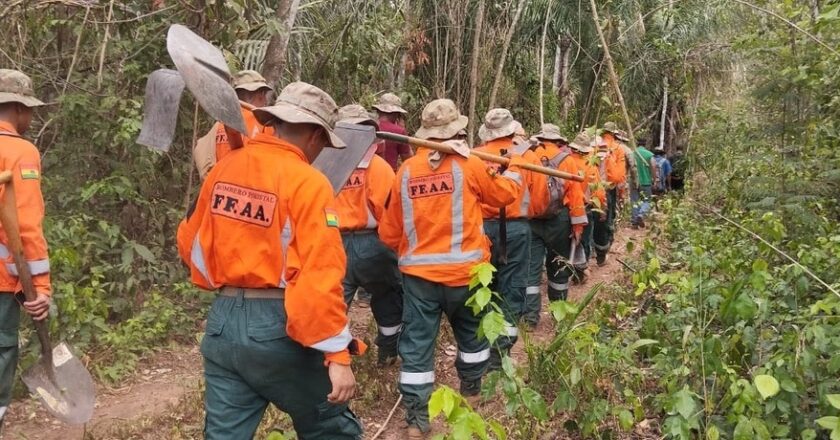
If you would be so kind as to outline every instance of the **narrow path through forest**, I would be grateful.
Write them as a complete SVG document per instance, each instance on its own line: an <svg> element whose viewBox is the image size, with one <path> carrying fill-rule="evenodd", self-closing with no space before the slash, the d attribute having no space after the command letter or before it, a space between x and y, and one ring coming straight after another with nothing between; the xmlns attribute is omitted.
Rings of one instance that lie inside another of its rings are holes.
<svg viewBox="0 0 840 440"><path fill-rule="evenodd" d="M197 346L178 346L161 350L141 362L135 375L118 388L99 386L97 406L93 419L84 427L71 427L62 424L49 417L34 400L15 401L7 416L2 440L149 439L184 439L201 438L201 392L202 378L201 357ZM357 377L361 387L376 387L375 391L361 390L362 397L353 404L354 411L360 416L365 426L366 438L370 439L381 427L398 396L396 385L397 366L379 372L372 363L358 367ZM619 232L605 268L592 266L590 276L585 284L572 286L569 299L578 300L597 282L609 283L620 279L625 269L619 261L631 258L627 250L627 242L636 242L634 249L639 249L646 231L623 228ZM444 325L437 355L436 376L439 384L445 384L457 389L458 381L453 365L456 352L448 325ZM371 326L370 309L355 304L350 312L355 334L366 334ZM404 436L402 411L399 407L379 439L384 440L401 440ZM543 286L544 315L538 328L529 335L536 343L550 339L553 333L552 320L548 314ZM486 402L478 410L486 417L503 414L504 408L502 402ZM526 362L521 340L514 348L513 357L518 362ZM439 421L433 425L434 432L442 432L443 426Z"/></svg>

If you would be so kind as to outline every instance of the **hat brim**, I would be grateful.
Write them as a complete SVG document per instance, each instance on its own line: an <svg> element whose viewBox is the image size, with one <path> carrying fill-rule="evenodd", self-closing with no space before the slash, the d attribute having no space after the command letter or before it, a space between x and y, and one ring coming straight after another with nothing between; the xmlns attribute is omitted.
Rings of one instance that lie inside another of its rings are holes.
<svg viewBox="0 0 840 440"><path fill-rule="evenodd" d="M387 104L377 104L372 106L376 110L381 113L396 113L407 114L408 112L399 106L395 105Z"/></svg>
<svg viewBox="0 0 840 440"><path fill-rule="evenodd" d="M264 125L268 125L273 119L278 119L282 121L290 123L309 124L317 125L325 129L329 136L331 147L341 149L346 147L346 144L336 135L331 127L323 120L293 105L284 102L280 102L273 106L260 108L253 111L257 121Z"/></svg>
<svg viewBox="0 0 840 440"><path fill-rule="evenodd" d="M488 129L486 125L482 125L479 129L478 135L482 142L488 142L497 139L509 136L515 133L516 127L516 122L512 122L504 126L493 129Z"/></svg>
<svg viewBox="0 0 840 440"><path fill-rule="evenodd" d="M16 102L30 108L35 107L43 106L46 104L36 98L14 93L0 92L0 104Z"/></svg>
<svg viewBox="0 0 840 440"><path fill-rule="evenodd" d="M266 88L272 91L274 91L273 87L266 83L267 82L258 81L256 82L247 83L238 85L233 88L236 90L244 90L252 92L257 91L261 89Z"/></svg>
<svg viewBox="0 0 840 440"><path fill-rule="evenodd" d="M370 125L374 126L376 130L379 130L379 124L375 120L371 118L366 118L360 117L358 118L348 118L342 119L338 122L344 122L352 124L365 125Z"/></svg>
<svg viewBox="0 0 840 440"><path fill-rule="evenodd" d="M578 151L582 153L589 153L595 150L592 146L579 144L579 143L572 142L572 143L568 145L573 149Z"/></svg>
<svg viewBox="0 0 840 440"><path fill-rule="evenodd" d="M415 137L423 139L450 139L458 135L460 131L464 130L467 126L469 120L468 116L460 115L458 119L444 126L426 127L422 127L415 132Z"/></svg>
<svg viewBox="0 0 840 440"><path fill-rule="evenodd" d="M568 139L564 137L561 135L546 133L539 133L534 136L534 137L538 139L544 140L555 141L562 141L566 143L568 143Z"/></svg>

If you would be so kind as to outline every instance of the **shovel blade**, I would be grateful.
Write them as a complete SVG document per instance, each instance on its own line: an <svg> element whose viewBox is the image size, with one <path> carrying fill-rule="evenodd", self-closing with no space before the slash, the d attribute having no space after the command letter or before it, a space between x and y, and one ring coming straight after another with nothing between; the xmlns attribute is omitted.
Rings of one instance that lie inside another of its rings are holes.
<svg viewBox="0 0 840 440"><path fill-rule="evenodd" d="M168 152L174 138L181 98L185 87L185 82L177 71L169 69L159 69L151 73L147 80L145 94L143 123L137 143L162 152Z"/></svg>
<svg viewBox="0 0 840 440"><path fill-rule="evenodd" d="M69 347L62 342L53 349L53 361L51 366L42 358L22 374L22 379L31 393L38 397L44 406L54 417L68 424L84 424L92 418L95 402L95 390L93 381L89 373L80 360L73 355ZM51 368L55 381L51 378Z"/></svg>
<svg viewBox="0 0 840 440"><path fill-rule="evenodd" d="M376 134L374 126L355 124L343 122L338 122L334 131L347 145L345 149L324 148L311 165L317 169L327 177L333 187L335 195L339 193L353 172L358 166L376 139Z"/></svg>
<svg viewBox="0 0 840 440"><path fill-rule="evenodd" d="M245 123L241 113L238 97L230 83L231 76L225 59L221 51L210 43L182 25L174 24L169 29L167 39L167 50L188 88L203 109L217 121L244 134L246 130Z"/></svg>

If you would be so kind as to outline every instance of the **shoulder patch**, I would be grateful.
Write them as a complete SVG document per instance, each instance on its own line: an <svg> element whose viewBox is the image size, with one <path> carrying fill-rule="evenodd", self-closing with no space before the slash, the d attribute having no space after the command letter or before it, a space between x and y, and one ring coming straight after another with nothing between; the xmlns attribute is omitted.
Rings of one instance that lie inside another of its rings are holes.
<svg viewBox="0 0 840 440"><path fill-rule="evenodd" d="M22 163L19 165L20 169L21 178L25 180L36 180L40 179L40 171L37 163Z"/></svg>
<svg viewBox="0 0 840 440"><path fill-rule="evenodd" d="M337 213L335 210L327 208L325 211L325 215L326 225L330 227L339 228L339 218Z"/></svg>

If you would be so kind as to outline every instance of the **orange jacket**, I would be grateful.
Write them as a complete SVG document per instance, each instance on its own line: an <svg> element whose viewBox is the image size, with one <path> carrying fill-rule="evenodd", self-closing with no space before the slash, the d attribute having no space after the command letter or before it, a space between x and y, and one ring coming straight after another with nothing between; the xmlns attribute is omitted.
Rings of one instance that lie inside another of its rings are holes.
<svg viewBox="0 0 840 440"><path fill-rule="evenodd" d="M588 218L586 212L585 182L579 182L571 180L563 180L564 184L564 204L569 210L569 214L572 225L584 225L588 223ZM586 176L586 170L584 158L578 154L572 153L564 160L559 165L558 170L575 175Z"/></svg>
<svg viewBox="0 0 840 440"><path fill-rule="evenodd" d="M375 229L382 217L395 177L395 173L387 162L380 156L374 155L366 168L357 168L337 196L335 202L338 214L341 220L340 231L354 231L368 229Z"/></svg>
<svg viewBox="0 0 840 440"><path fill-rule="evenodd" d="M593 154L582 155L578 154L573 154L573 160L580 163L585 172L583 185L586 205L600 211L606 211L606 190L601 182L600 160Z"/></svg>
<svg viewBox="0 0 840 440"><path fill-rule="evenodd" d="M609 154L606 160L606 168L607 180L611 187L623 186L626 182L627 178L627 174L625 153L623 148L616 138L611 133L604 133L603 137L608 146Z"/></svg>
<svg viewBox="0 0 840 440"><path fill-rule="evenodd" d="M43 232L42 225L45 209L40 185L41 179L41 171L40 154L34 145L20 136L14 126L4 121L0 121L0 170L8 170L12 172L20 230L24 256L28 263L33 279L36 292L51 295L50 268L47 245ZM0 264L0 293L14 293L22 290L17 277L17 269L7 246L8 240L5 232L0 227L0 257L4 264ZM5 184L0 191L0 201L4 198Z"/></svg>
<svg viewBox="0 0 840 440"><path fill-rule="evenodd" d="M178 244L180 255L190 268L192 283L204 289L215 289L225 286L249 288L285 288L285 302L288 336L301 344L324 352L328 361L346 364L350 362L347 346L351 339L341 283L345 273L346 261L338 226L338 217L334 208L333 190L325 176L312 167L298 148L269 134L259 134L244 148L236 150L211 170L203 184L193 212L178 228Z"/></svg>
<svg viewBox="0 0 840 440"><path fill-rule="evenodd" d="M532 173L525 170L517 169L513 175L521 180L521 185L515 200L506 206L506 219L528 218L531 200ZM507 150L510 154L514 145L512 139L506 138L493 140L475 148L476 151L481 151L496 155L502 155L501 150ZM490 202L481 204L482 215L484 219L498 219L500 216L500 207ZM529 162L536 163L537 159L533 152L527 151L521 156ZM486 164L491 167L499 167L494 163Z"/></svg>
<svg viewBox="0 0 840 440"><path fill-rule="evenodd" d="M445 155L436 171L430 167L428 157L431 151L421 147L414 156L403 163L397 174L388 206L379 226L380 239L399 254L400 269L404 273L449 286L464 286L469 284L471 268L480 262L488 262L490 258L490 242L483 232L482 204L501 207L511 203L519 192L518 174L508 171L502 176L495 175L479 158Z"/></svg>
<svg viewBox="0 0 840 440"><path fill-rule="evenodd" d="M261 133L273 134L273 128L267 128L258 122L252 111L243 106L241 108L242 115L245 122L246 132L243 137L243 144L246 144L258 134ZM212 128L216 133L216 161L218 162L232 151L224 126L221 122L217 122Z"/></svg>

